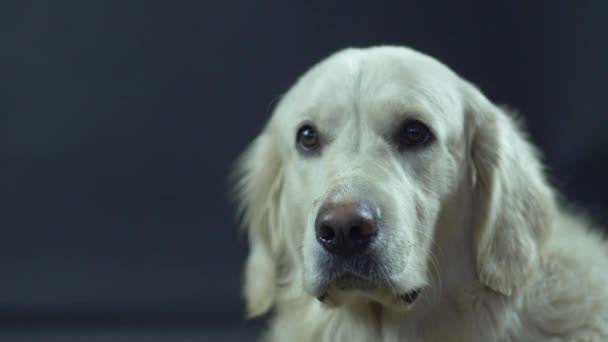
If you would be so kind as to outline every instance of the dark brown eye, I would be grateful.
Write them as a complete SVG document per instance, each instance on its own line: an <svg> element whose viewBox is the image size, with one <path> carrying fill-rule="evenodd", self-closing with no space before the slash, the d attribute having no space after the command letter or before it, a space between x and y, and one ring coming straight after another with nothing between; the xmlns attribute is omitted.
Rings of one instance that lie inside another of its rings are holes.
<svg viewBox="0 0 608 342"><path fill-rule="evenodd" d="M319 137L317 131L310 125L304 125L298 130L296 140L298 146L301 150L306 151L311 151L316 149L319 145Z"/></svg>
<svg viewBox="0 0 608 342"><path fill-rule="evenodd" d="M428 127L420 121L413 120L405 122L399 132L397 138L400 147L404 148L417 146L422 145L429 143L432 139L432 135Z"/></svg>

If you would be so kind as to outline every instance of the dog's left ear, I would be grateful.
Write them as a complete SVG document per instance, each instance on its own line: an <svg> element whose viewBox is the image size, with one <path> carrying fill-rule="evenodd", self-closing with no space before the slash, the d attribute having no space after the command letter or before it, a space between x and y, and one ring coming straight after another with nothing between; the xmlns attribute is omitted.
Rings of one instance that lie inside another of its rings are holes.
<svg viewBox="0 0 608 342"><path fill-rule="evenodd" d="M478 276L481 283L502 294L509 295L523 286L540 261L540 254L543 243L551 227L555 203L552 190L547 183L536 152L514 120L501 109L491 103L474 86L468 88L468 107L467 118L474 124L471 130L470 151L475 190L475 206L477 213L475 244Z"/></svg>

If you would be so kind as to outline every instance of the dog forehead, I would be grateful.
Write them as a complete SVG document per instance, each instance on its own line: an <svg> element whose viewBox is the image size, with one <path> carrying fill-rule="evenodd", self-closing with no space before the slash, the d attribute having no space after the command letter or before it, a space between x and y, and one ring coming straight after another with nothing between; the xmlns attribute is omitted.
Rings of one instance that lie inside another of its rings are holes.
<svg viewBox="0 0 608 342"><path fill-rule="evenodd" d="M362 49L351 48L337 52L323 60L306 72L285 95L277 107L273 120L280 122L279 126L288 127L299 124L304 120L316 121L320 119L340 119L363 109L364 114L372 117L398 111L421 112L418 114L432 114L431 120L441 120L458 121L458 118L449 117L450 113L459 112L461 99L456 87L459 77L446 66L433 58L411 49L403 47L382 46ZM453 121L451 127L460 126ZM378 110L369 111L370 107Z"/></svg>

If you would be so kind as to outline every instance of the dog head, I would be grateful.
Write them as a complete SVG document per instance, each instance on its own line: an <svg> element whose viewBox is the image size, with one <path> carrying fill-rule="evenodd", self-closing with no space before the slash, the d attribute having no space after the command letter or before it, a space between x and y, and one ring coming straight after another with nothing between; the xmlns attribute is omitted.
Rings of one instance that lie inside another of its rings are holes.
<svg viewBox="0 0 608 342"><path fill-rule="evenodd" d="M238 192L251 247L246 267L245 290L249 315L254 316L267 311L278 297L307 296L334 303L370 301L394 308L409 308L421 291L433 286L433 272L467 272L495 291L507 296L523 284L538 261L538 250L549 226L553 200L535 153L519 132L512 119L491 103L475 88L438 61L410 49L397 47L378 47L365 49L348 49L335 54L308 70L280 101L269 122L241 159L238 169Z"/></svg>

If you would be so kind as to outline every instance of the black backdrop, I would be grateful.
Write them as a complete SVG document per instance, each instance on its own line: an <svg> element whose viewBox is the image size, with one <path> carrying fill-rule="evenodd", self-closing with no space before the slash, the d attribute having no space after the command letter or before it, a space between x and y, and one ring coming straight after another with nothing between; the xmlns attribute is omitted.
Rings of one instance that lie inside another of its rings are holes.
<svg viewBox="0 0 608 342"><path fill-rule="evenodd" d="M589 208L599 222L607 221L602 199L608 187L603 177L608 169L606 92L608 49L607 1L492 1L296 2L267 0L259 1L190 2L146 1L2 1L0 12L0 322L61 324L150 322L200 325L241 329L240 273L247 246L239 234L228 199L226 176L235 157L261 128L272 108L271 103L309 66L338 48L386 43L411 45L438 58L481 87L492 100L511 105L524 113L534 141L543 149L555 185L577 204Z"/></svg>

